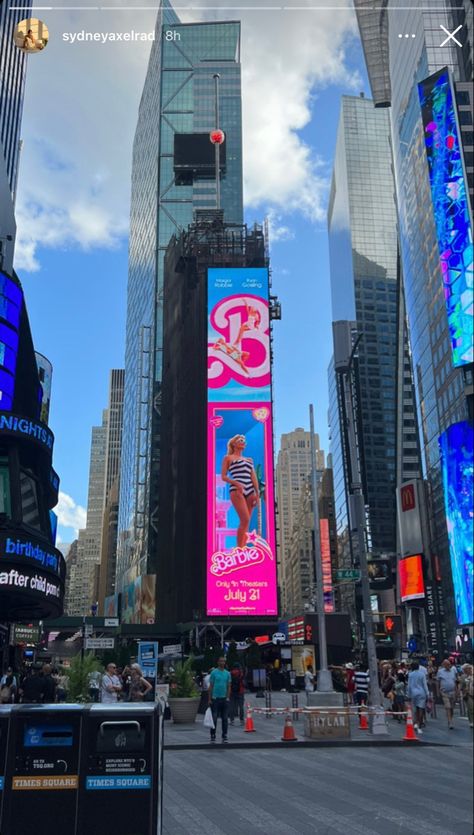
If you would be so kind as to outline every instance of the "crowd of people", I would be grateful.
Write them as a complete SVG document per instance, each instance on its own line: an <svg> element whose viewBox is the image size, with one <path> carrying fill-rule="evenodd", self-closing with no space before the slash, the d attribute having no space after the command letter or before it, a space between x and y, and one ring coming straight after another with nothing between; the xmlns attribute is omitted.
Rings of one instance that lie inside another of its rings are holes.
<svg viewBox="0 0 474 835"><path fill-rule="evenodd" d="M434 659L422 659L409 662L401 661L380 662L378 671L380 688L383 696L388 702L387 708L395 720L400 722L405 720L407 702L410 703L414 716L414 727L421 735L426 724L426 715L433 712L434 701L438 699L444 706L449 729L454 729L454 705L461 700L464 704L470 727L474 727L474 687L473 666L468 663L461 665L452 656L444 659L438 664ZM367 705L369 697L369 673L364 665L347 663L343 668L334 666L334 670L342 671L348 704Z"/></svg>
<svg viewBox="0 0 474 835"><path fill-rule="evenodd" d="M12 667L8 667L0 679L0 704L52 704L68 701L70 680L66 669L60 670L49 664L38 665L30 665L17 674ZM137 702L154 698L152 685L144 676L139 665L135 663L128 665L124 668L118 668L116 664L109 663L104 673L97 671L89 674L88 687L88 697L90 701L110 703L118 701Z"/></svg>
<svg viewBox="0 0 474 835"><path fill-rule="evenodd" d="M457 702L462 702L470 727L474 728L474 682L473 667L470 663L459 664L454 657L447 657L438 664L434 659L424 660L379 662L379 687L386 703L386 708L396 722L405 722L407 703L411 705L415 728L421 735L426 724L427 714L432 714L436 700L444 706L449 730L454 728L454 707ZM244 695L247 687L245 671L237 661L228 670L224 655L210 671L196 676L196 685L201 689L203 710L210 705L215 725L221 718L223 741L227 738L228 725L237 721L244 722ZM0 703L47 704L66 701L68 697L69 681L67 670L59 670L49 664L29 666L17 674L11 667L7 668L0 679ZM89 699L94 702L112 703L121 701L136 702L155 700L152 684L144 676L139 664L133 663L121 668L111 661L103 672L91 673L89 679ZM370 702L370 676L365 664L349 662L342 667L332 666L332 672L343 685L348 703L362 707ZM318 675L309 666L303 679L306 696L315 689ZM215 739L215 728L210 739Z"/></svg>
<svg viewBox="0 0 474 835"><path fill-rule="evenodd" d="M41 666L30 665L16 674L12 667L8 667L0 679L0 703L5 704L21 703L26 704L47 704L66 701L67 691L67 676L62 673L50 664L45 664Z"/></svg>

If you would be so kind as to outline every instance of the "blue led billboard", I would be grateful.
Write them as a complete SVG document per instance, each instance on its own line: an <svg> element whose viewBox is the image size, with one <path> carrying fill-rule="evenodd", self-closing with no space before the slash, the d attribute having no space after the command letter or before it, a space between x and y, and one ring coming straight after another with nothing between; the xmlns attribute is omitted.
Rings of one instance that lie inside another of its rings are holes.
<svg viewBox="0 0 474 835"><path fill-rule="evenodd" d="M459 625L472 623L473 619L473 481L473 427L469 422L465 421L451 425L439 438L444 498L449 541L450 555L457 621Z"/></svg>
<svg viewBox="0 0 474 835"><path fill-rule="evenodd" d="M417 85L421 107L434 216L436 229L454 366L461 366L474 362L473 339L473 238L462 152L452 86L448 69L444 68Z"/></svg>
<svg viewBox="0 0 474 835"><path fill-rule="evenodd" d="M15 386L15 379L19 340L20 318L23 299L21 288L9 277L5 273L0 273L0 410L7 411L12 410Z"/></svg>

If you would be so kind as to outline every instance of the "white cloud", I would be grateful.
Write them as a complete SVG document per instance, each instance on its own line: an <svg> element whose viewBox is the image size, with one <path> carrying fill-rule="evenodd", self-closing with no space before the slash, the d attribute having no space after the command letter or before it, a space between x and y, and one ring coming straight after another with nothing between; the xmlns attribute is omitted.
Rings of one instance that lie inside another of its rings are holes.
<svg viewBox="0 0 474 835"><path fill-rule="evenodd" d="M149 51L149 43L64 43L62 32L85 31L153 31L157 12L151 10L134 13L117 10L112 14L86 11L51 11L47 18L51 38L44 53L29 57L23 125L24 148L22 153L17 205L18 233L16 268L32 271L39 269L37 245L59 248L114 247L128 230L132 144ZM242 20L242 39L245 205L280 217L274 229L274 240L289 234L286 216L299 211L315 221L324 219L327 187L327 167L299 133L310 124L317 144L318 120L325 118L317 109L317 91L332 83L344 83L350 91L360 84L358 76L350 76L346 67L344 48L355 32L355 14L350 7L338 10L259 12L250 10L238 12ZM191 13L178 12L183 20L235 17L235 12L195 10ZM314 6L314 0L299 0L298 6Z"/></svg>
<svg viewBox="0 0 474 835"><path fill-rule="evenodd" d="M86 524L86 512L85 508L77 504L73 498L60 490L58 503L54 510L58 518L58 525L64 528L70 528L74 530L74 539L78 534L78 530L84 528Z"/></svg>

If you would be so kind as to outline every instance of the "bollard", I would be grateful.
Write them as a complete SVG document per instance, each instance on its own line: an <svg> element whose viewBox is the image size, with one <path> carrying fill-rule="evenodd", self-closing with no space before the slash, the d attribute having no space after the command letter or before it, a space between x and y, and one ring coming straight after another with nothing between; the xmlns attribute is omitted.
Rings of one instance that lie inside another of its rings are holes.
<svg viewBox="0 0 474 835"><path fill-rule="evenodd" d="M292 696L293 719L293 721L297 721L299 719L299 715L297 711L298 707L298 693L293 693Z"/></svg>
<svg viewBox="0 0 474 835"><path fill-rule="evenodd" d="M271 709L272 705L271 698L271 691L267 690L265 692L265 708L267 709L265 715L267 719L273 718L271 716Z"/></svg>

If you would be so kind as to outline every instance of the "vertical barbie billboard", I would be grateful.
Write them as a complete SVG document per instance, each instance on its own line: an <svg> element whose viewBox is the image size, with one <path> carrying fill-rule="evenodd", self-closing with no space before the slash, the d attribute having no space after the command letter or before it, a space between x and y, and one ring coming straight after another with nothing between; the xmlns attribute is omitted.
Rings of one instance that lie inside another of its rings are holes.
<svg viewBox="0 0 474 835"><path fill-rule="evenodd" d="M213 616L261 616L277 614L276 562L274 504L268 269L263 268L213 268L208 271L208 449L207 496L207 614Z"/></svg>

